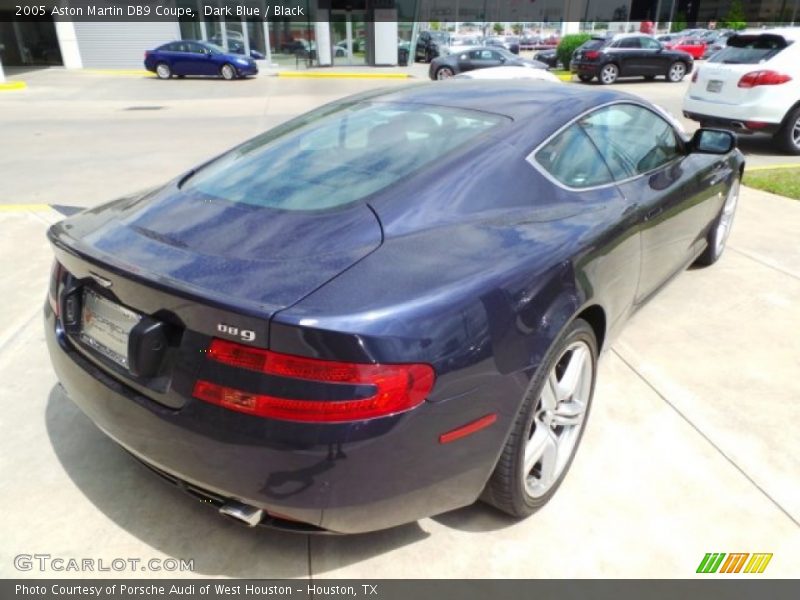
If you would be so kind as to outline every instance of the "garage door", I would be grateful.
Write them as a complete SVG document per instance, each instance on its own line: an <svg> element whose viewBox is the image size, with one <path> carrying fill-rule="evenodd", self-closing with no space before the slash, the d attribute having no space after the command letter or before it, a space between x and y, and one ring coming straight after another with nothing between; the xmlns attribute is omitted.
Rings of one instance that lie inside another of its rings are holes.
<svg viewBox="0 0 800 600"><path fill-rule="evenodd" d="M143 68L144 52L171 40L180 39L180 29L177 21L154 22L83 22L75 21L74 26L84 68L98 68L121 69Z"/></svg>

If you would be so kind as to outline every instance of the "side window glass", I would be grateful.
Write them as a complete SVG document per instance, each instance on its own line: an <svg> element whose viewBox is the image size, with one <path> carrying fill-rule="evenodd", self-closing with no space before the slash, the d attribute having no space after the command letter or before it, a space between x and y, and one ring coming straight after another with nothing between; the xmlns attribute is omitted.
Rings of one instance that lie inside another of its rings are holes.
<svg viewBox="0 0 800 600"><path fill-rule="evenodd" d="M617 181L649 172L671 161L680 155L680 149L674 128L659 115L643 107L630 104L618 104L595 111L580 120L580 126L598 147Z"/></svg>
<svg viewBox="0 0 800 600"><path fill-rule="evenodd" d="M535 155L536 161L553 177L564 185L575 188L585 188L610 183L613 179L612 175L597 149L581 127L575 124L560 133L540 149Z"/></svg>
<svg viewBox="0 0 800 600"><path fill-rule="evenodd" d="M661 47L659 43L655 40L651 38L641 38L642 47L648 49L656 50Z"/></svg>

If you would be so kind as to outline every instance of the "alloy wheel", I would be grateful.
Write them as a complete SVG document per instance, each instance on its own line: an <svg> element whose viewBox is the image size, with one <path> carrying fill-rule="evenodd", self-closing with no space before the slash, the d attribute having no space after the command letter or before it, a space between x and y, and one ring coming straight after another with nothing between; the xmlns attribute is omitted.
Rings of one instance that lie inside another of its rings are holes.
<svg viewBox="0 0 800 600"><path fill-rule="evenodd" d="M683 63L677 62L670 67L669 76L670 82L679 82L685 77L686 73L686 67Z"/></svg>
<svg viewBox="0 0 800 600"><path fill-rule="evenodd" d="M603 67L601 72L600 77L601 82L605 84L610 84L615 82L617 78L618 74L618 68L614 65L610 64Z"/></svg>
<svg viewBox="0 0 800 600"><path fill-rule="evenodd" d="M550 372L534 411L534 417L524 451L523 474L527 493L535 499L544 496L558 480L571 459L577 447L592 390L594 364L590 347L583 341L576 341L567 347Z"/></svg>
<svg viewBox="0 0 800 600"><path fill-rule="evenodd" d="M442 80L452 78L454 74L452 70L446 67L442 67L436 72L436 76L437 80Z"/></svg>
<svg viewBox="0 0 800 600"><path fill-rule="evenodd" d="M794 124L791 132L791 136L792 142L796 148L800 149L800 118L798 118Z"/></svg>
<svg viewBox="0 0 800 600"><path fill-rule="evenodd" d="M162 63L157 66L156 71L159 78L166 79L170 78L171 74L171 70L168 65Z"/></svg>
<svg viewBox="0 0 800 600"><path fill-rule="evenodd" d="M224 79L228 80L232 80L235 76L235 72L231 66L226 64L222 68L221 72Z"/></svg>
<svg viewBox="0 0 800 600"><path fill-rule="evenodd" d="M721 213L715 238L715 252L718 256L722 251L730 233L735 211L738 201L740 181L737 177L732 184Z"/></svg>

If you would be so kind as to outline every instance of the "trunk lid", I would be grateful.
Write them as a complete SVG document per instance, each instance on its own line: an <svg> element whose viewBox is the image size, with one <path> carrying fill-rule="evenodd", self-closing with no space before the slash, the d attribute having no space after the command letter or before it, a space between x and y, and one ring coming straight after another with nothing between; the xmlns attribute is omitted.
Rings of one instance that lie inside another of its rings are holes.
<svg viewBox="0 0 800 600"><path fill-rule="evenodd" d="M285 211L217 200L194 193L186 193L171 185L161 191L140 199L117 201L77 215L58 224L51 231L51 239L58 245L107 265L114 271L227 306L236 306L265 318L295 303L379 247L382 239L381 227L371 210L364 203L333 210L309 211Z"/></svg>

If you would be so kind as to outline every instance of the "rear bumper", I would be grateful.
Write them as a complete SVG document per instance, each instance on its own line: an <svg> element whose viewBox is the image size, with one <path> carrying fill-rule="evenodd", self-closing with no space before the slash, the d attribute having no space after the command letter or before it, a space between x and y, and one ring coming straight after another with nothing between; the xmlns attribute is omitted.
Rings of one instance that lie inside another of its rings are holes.
<svg viewBox="0 0 800 600"><path fill-rule="evenodd" d="M388 528L470 504L478 498L498 457L512 419L501 418L489 428L451 444L439 445L437 435L449 429L455 415L451 402L425 403L404 415L349 424L313 424L280 422L237 413L189 398L180 410L171 409L146 397L106 373L74 348L57 325L52 309L45 307L46 340L54 369L67 394L101 430L136 457L182 487L204 498L231 499L258 507L280 520L302 522L331 532L355 533ZM488 401L484 398L464 403L483 411ZM457 415L458 424L475 419L474 414Z"/></svg>
<svg viewBox="0 0 800 600"><path fill-rule="evenodd" d="M593 63L579 62L572 61L570 64L570 69L571 73L581 75L586 75L597 76L599 73L601 65L597 63Z"/></svg>
<svg viewBox="0 0 800 600"><path fill-rule="evenodd" d="M685 117L693 120L713 123L719 126L725 125L739 131L758 131L773 133L778 130L789 108L781 104L777 104L764 97L755 102L736 104L729 104L693 97L690 90L683 101L683 113ZM765 124L758 129L746 127L747 122Z"/></svg>

